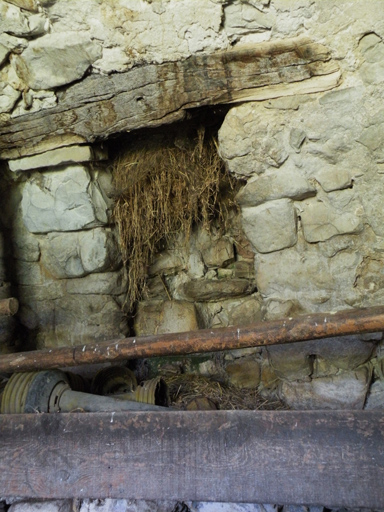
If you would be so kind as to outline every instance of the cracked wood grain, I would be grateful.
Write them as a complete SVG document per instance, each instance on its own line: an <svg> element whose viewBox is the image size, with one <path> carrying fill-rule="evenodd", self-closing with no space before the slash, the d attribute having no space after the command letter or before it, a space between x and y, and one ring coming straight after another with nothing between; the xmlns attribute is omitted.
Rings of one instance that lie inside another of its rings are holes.
<svg viewBox="0 0 384 512"><path fill-rule="evenodd" d="M197 54L183 61L143 65L123 73L106 76L92 74L79 82L57 91L57 106L11 119L0 125L0 158L11 159L40 153L55 148L76 143L87 143L105 139L112 135L145 127L153 127L183 119L188 109L209 105L265 99L294 94L317 92L335 87L340 79L339 65L332 60L328 51L323 45L314 43L305 37L264 43L251 47L237 47L229 51L206 55Z"/></svg>

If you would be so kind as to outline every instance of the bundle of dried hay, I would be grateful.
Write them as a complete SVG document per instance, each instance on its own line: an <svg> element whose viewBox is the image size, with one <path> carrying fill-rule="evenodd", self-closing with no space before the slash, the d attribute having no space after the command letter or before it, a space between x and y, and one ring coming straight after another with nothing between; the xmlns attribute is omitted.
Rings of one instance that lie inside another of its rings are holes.
<svg viewBox="0 0 384 512"><path fill-rule="evenodd" d="M270 410L287 409L279 400L267 400L261 397L257 389L242 389L214 380L199 375L183 374L169 376L165 375L163 377L168 386L171 404L174 408L183 409L188 408L188 404L197 399L203 397L214 403L219 410Z"/></svg>
<svg viewBox="0 0 384 512"><path fill-rule="evenodd" d="M222 190L228 190L235 181L226 171L217 151L215 139L205 140L204 129L199 129L197 138L191 148L169 144L150 142L143 143L138 147L129 150L116 161L113 171L114 183L118 196L114 209L114 219L118 226L123 259L128 269L129 287L126 306L129 312L140 297L145 281L148 267L154 254L178 233L183 232L187 241L194 223L201 222L206 228L214 217L218 217L219 223L223 223L228 209L228 202L220 200Z"/></svg>

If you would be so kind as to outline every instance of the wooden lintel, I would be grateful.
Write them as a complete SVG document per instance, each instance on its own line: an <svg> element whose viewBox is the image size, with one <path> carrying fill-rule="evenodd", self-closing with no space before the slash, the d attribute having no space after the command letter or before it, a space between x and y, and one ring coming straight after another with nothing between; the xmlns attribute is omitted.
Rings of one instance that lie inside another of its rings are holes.
<svg viewBox="0 0 384 512"><path fill-rule="evenodd" d="M185 500L320 505L331 507L351 507L384 508L384 411L218 411L214 412L179 412L7 415L0 416L0 496L44 499L67 498L114 498L170 500Z"/></svg>
<svg viewBox="0 0 384 512"><path fill-rule="evenodd" d="M144 65L125 72L105 76L94 74L57 92L57 106L13 118L0 125L0 158L12 159L34 154L75 142L92 142L105 139L113 134L129 131L144 127L157 126L183 118L187 109L200 106L241 101L258 100L298 93L325 90L336 86L340 77L339 65L331 60L329 52L323 45L314 43L305 37L264 43L250 47L237 47L229 51L207 55L197 54L183 61Z"/></svg>

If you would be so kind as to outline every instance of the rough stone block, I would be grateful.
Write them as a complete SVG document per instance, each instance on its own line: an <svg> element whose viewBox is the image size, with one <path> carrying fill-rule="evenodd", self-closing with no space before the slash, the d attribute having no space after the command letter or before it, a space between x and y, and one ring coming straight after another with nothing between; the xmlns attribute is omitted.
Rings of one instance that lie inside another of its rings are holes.
<svg viewBox="0 0 384 512"><path fill-rule="evenodd" d="M73 512L72 503L73 505L73 500L46 500L44 501L23 501L12 504L9 509L10 512Z"/></svg>
<svg viewBox="0 0 384 512"><path fill-rule="evenodd" d="M335 376L314 379L309 382L298 381L292 382L282 382L279 393L280 397L290 408L298 410L315 409L332 409L334 410L363 409L369 387L370 375L366 368L361 368L351 372L345 372L339 375Z"/></svg>
<svg viewBox="0 0 384 512"><path fill-rule="evenodd" d="M14 89L11 85L4 83L0 83L0 113L10 113L21 95L20 91Z"/></svg>
<svg viewBox="0 0 384 512"><path fill-rule="evenodd" d="M66 291L70 294L84 294L109 295L118 296L126 293L128 284L126 273L124 270L113 272L93 273L81 278L75 278L71 279L66 282Z"/></svg>
<svg viewBox="0 0 384 512"><path fill-rule="evenodd" d="M7 0L8 2L17 6L20 8L28 11L37 12L40 4L40 3L42 3L37 0Z"/></svg>
<svg viewBox="0 0 384 512"><path fill-rule="evenodd" d="M112 296L104 295L69 295L55 301L52 306L52 318L39 319L39 331L37 337L38 345L47 347L79 345L114 339L120 339L126 337L128 333L126 318L119 305ZM47 301L44 302L48 306Z"/></svg>
<svg viewBox="0 0 384 512"><path fill-rule="evenodd" d="M282 378L290 380L304 379L313 373L314 369L314 361L318 357L325 361L330 365L342 370L352 370L367 362L371 356L375 346L375 342L363 341L359 335L351 335L342 337L326 338L319 340L313 340L282 345L271 346L267 348L270 361L277 374Z"/></svg>
<svg viewBox="0 0 384 512"><path fill-rule="evenodd" d="M293 168L283 169L251 179L237 195L236 200L242 206L257 206L268 201L285 198L296 200L302 200L316 194L316 187L308 181L299 170Z"/></svg>
<svg viewBox="0 0 384 512"><path fill-rule="evenodd" d="M232 108L227 115L219 131L219 150L220 154L227 164L230 171L241 177L250 176L262 173L269 169L278 168L287 160L289 153L286 147L284 133L285 127L278 111L267 110L255 103L251 103Z"/></svg>
<svg viewBox="0 0 384 512"><path fill-rule="evenodd" d="M257 251L261 253L267 253L276 251L293 246L297 241L297 226L296 213L292 201L285 199L278 200L269 202L259 206L253 207L242 208L242 223L244 232Z"/></svg>
<svg viewBox="0 0 384 512"><path fill-rule="evenodd" d="M76 145L56 149L40 154L15 160L8 161L9 169L14 172L19 171L58 166L90 161L102 160L107 158L107 153L99 147L84 146Z"/></svg>
<svg viewBox="0 0 384 512"><path fill-rule="evenodd" d="M15 56L13 64L19 77L32 89L37 90L50 89L70 83L83 77L88 68L102 55L101 46L90 38L87 32L67 31L48 34L30 42L26 50L19 56Z"/></svg>
<svg viewBox="0 0 384 512"><path fill-rule="evenodd" d="M259 33L268 33L271 29L274 23L274 20L271 14L260 11L251 4L251 2L244 3L240 1L236 1L225 7L225 22L224 27L230 41L236 41L243 35Z"/></svg>
<svg viewBox="0 0 384 512"><path fill-rule="evenodd" d="M349 171L338 166L326 166L326 165L313 175L320 184L324 191L331 192L337 190L341 190L350 187L352 183L352 177Z"/></svg>
<svg viewBox="0 0 384 512"><path fill-rule="evenodd" d="M228 376L230 384L240 388L252 389L257 388L260 382L260 365L258 361L252 360L243 359L233 363L226 365L226 372Z"/></svg>
<svg viewBox="0 0 384 512"><path fill-rule="evenodd" d="M244 279L203 279L199 280L192 280L185 283L183 289L185 296L189 299L196 301L216 301L222 299L244 295L251 293L254 287L254 283Z"/></svg>
<svg viewBox="0 0 384 512"><path fill-rule="evenodd" d="M381 379L373 383L369 391L364 409L370 410L375 409L384 409L384 383Z"/></svg>
<svg viewBox="0 0 384 512"><path fill-rule="evenodd" d="M151 302L139 302L137 314L135 318L135 331L137 335L145 335L180 332L185 332L199 329L195 308L193 304L185 301L153 301Z"/></svg>
<svg viewBox="0 0 384 512"><path fill-rule="evenodd" d="M107 223L109 204L100 191L97 183L92 180L86 168L82 166L70 166L64 170L35 175L25 186L21 203L24 223L29 231L33 233L45 233L53 231L73 231L90 228Z"/></svg>
<svg viewBox="0 0 384 512"><path fill-rule="evenodd" d="M256 283L259 291L266 300L294 301L296 311L306 312L327 311L335 311L345 307L345 302L357 304L361 297L354 284L356 272L361 262L361 255L357 250L340 252L330 259L323 255L317 246L308 244L303 254L297 246L293 248L266 254L257 255L255 263L256 273Z"/></svg>
<svg viewBox="0 0 384 512"><path fill-rule="evenodd" d="M117 244L114 234L110 229L96 228L91 230L69 233L49 233L46 238L41 240L41 261L44 267L55 277L59 279L81 277L91 273L96 273L117 268L121 261Z"/></svg>
<svg viewBox="0 0 384 512"><path fill-rule="evenodd" d="M324 241L329 239L336 235L343 234L352 234L359 233L363 228L362 215L362 211L357 208L353 211L344 210L333 208L331 204L327 204L323 201L319 201L316 199L309 199L301 203L301 217L304 235L305 239L310 243Z"/></svg>
<svg viewBox="0 0 384 512"><path fill-rule="evenodd" d="M150 266L148 270L149 275L152 276L161 274L162 275L169 275L174 274L183 270L186 266L181 254L175 250L168 250L160 253L155 256L154 260Z"/></svg>
<svg viewBox="0 0 384 512"><path fill-rule="evenodd" d="M202 257L205 264L208 268L226 267L235 260L233 243L229 240L225 238L221 238L217 240L210 240L210 244L205 246L201 251Z"/></svg>

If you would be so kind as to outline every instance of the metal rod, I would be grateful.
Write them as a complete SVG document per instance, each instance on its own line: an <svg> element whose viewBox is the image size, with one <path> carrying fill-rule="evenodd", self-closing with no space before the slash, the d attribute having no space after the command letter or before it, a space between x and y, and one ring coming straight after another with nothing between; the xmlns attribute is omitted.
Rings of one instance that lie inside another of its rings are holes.
<svg viewBox="0 0 384 512"><path fill-rule="evenodd" d="M72 412L76 411L93 412L106 412L129 411L165 411L169 410L168 408L134 401L120 400L116 398L94 395L86 393L74 391L68 389L63 392L59 401L59 407L61 412Z"/></svg>
<svg viewBox="0 0 384 512"><path fill-rule="evenodd" d="M384 331L384 306L347 310L333 313L319 313L273 321L262 322L246 326L199 330L181 333L164 334L153 336L133 337L94 344L9 354L0 357L0 372L14 372L60 368L85 364L105 363L137 358L211 352L288 343L346 335L369 333Z"/></svg>

